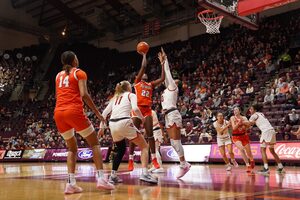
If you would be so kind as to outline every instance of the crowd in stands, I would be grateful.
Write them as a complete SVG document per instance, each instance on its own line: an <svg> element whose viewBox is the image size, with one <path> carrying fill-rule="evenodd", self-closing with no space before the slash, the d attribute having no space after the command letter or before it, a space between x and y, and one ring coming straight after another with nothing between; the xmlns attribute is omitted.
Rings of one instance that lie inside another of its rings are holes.
<svg viewBox="0 0 300 200"><path fill-rule="evenodd" d="M222 30L220 35L203 35L192 38L187 41L179 41L163 45L168 56L174 78L181 79L179 90L178 108L183 118L184 127L181 131L183 142L188 144L216 142L216 133L212 125L217 111L222 111L227 119L232 115L232 111L235 106L239 106L245 115L249 118L248 108L250 103L260 103L264 105L263 111L278 133L278 139L283 140L300 139L300 138L290 133L298 129L300 110L300 51L294 53L289 50L290 36L300 32L300 14L293 13L288 21L284 21L278 16L267 19L261 23L259 31L253 31L234 25ZM22 102L8 103L11 105L0 108L0 115L6 119L0 125L0 132L16 132L6 143L0 143L0 148L64 148L65 144L62 138L58 133L52 118L55 102L53 90L51 90L47 99L43 102L31 101L26 103ZM140 66L141 57L137 57L137 52L119 53L109 50L98 50L94 51L95 47L85 45L85 50L75 50L79 58L84 57L81 61L89 67L85 69L90 76L88 84L91 95L101 111L104 109L113 94L114 85L125 78L132 82ZM160 69L156 54L160 47L154 47L149 51L147 72L150 81L159 77ZM163 85L154 90L153 99L153 109L157 111L159 118L163 122L163 118L160 103L160 96L163 90ZM112 140L108 130L105 135L99 138L102 146L108 146L112 144ZM97 129L99 125L99 121L89 109L85 108L87 115ZM95 51L106 58L95 63L102 67L94 66L88 63L95 60ZM257 128L253 128L250 133L251 140L258 140L259 132ZM86 142L77 134L78 143L79 147L86 147ZM87 55L84 51L93 53ZM82 43L78 48L83 49ZM100 70L105 70L105 74Z"/></svg>

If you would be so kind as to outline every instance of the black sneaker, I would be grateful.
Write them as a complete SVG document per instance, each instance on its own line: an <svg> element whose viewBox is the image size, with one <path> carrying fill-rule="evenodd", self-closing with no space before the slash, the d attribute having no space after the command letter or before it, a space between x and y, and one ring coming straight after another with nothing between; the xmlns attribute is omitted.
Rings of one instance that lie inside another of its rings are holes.
<svg viewBox="0 0 300 200"><path fill-rule="evenodd" d="M264 169L257 171L258 174L268 175L270 173L269 169L262 168Z"/></svg>

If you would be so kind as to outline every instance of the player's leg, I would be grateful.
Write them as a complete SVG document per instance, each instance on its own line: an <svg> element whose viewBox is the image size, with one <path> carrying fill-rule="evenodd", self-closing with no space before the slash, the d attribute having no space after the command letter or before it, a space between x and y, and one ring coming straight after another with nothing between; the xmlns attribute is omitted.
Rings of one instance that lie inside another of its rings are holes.
<svg viewBox="0 0 300 200"><path fill-rule="evenodd" d="M131 140L131 142L135 143L141 150L141 158L142 170L142 174L140 178L140 180L156 184L158 182L156 178L152 177L149 173L147 168L148 162L148 156L149 152L148 149L149 147L144 138L141 134L137 134L137 137Z"/></svg>
<svg viewBox="0 0 300 200"><path fill-rule="evenodd" d="M261 153L264 166L262 170L259 171L259 173L265 174L269 174L268 160L267 158L266 149L267 145L265 141L262 141L260 149Z"/></svg>
<svg viewBox="0 0 300 200"><path fill-rule="evenodd" d="M226 147L231 160L231 163L236 167L238 167L238 164L235 159L233 151L233 147L231 141L228 141L230 142L226 144Z"/></svg>
<svg viewBox="0 0 300 200"><path fill-rule="evenodd" d="M227 171L231 171L231 166L229 161L226 155L225 149L225 145L221 145L223 146L219 146L219 150L222 157L226 165L226 169Z"/></svg>
<svg viewBox="0 0 300 200"><path fill-rule="evenodd" d="M158 162L160 166L161 167L157 169L154 167L152 167L149 171L153 173L163 173L164 171L164 170L162 166L162 160L160 152L160 148L161 142L158 140L155 141L156 150L156 154L157 162Z"/></svg>
<svg viewBox="0 0 300 200"><path fill-rule="evenodd" d="M112 165L112 170L111 175L109 179L109 182L115 184L123 182L117 175L117 173L119 166L122 161L122 159L126 151L126 143L124 138L123 140L116 142L115 142L117 149L117 153L115 157L114 158Z"/></svg>
<svg viewBox="0 0 300 200"><path fill-rule="evenodd" d="M106 189L110 190L114 189L114 186L107 181L104 175L103 166L103 160L102 156L101 149L96 132L94 131L85 137L83 133L82 135L82 131L81 134L85 139L92 150L93 154L93 160L95 164L96 168L97 188L100 189ZM80 134L80 131L79 132Z"/></svg>
<svg viewBox="0 0 300 200"><path fill-rule="evenodd" d="M242 143L245 148L246 152L247 155L250 161L250 165L253 170L255 166L255 163L251 148L250 144L250 140L248 135L244 135L243 137L242 135Z"/></svg>
<svg viewBox="0 0 300 200"><path fill-rule="evenodd" d="M237 147L238 148L241 155L247 167L247 172L250 172L251 170L251 169L250 165L249 160L245 152L245 148L240 140L236 140L235 142L234 140L234 143Z"/></svg>
<svg viewBox="0 0 300 200"><path fill-rule="evenodd" d="M280 159L278 155L275 151L274 146L274 144L270 145L269 146L269 150L270 152L273 156L275 160L278 165L277 172L280 173L284 172L283 170L283 166Z"/></svg>
<svg viewBox="0 0 300 200"><path fill-rule="evenodd" d="M133 171L134 167L134 150L136 145L134 143L130 142L129 145L129 153L128 168L129 171ZM132 117L132 119L134 126L138 129L139 129L142 123L141 119L140 119L137 117Z"/></svg>

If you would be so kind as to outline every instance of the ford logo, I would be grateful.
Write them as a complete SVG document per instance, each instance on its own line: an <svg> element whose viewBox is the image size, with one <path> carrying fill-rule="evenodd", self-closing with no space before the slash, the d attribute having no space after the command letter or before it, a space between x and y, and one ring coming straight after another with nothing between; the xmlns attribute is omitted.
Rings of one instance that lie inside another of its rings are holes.
<svg viewBox="0 0 300 200"><path fill-rule="evenodd" d="M88 159L93 157L93 153L92 150L83 150L78 153L78 157L82 159Z"/></svg>
<svg viewBox="0 0 300 200"><path fill-rule="evenodd" d="M169 149L167 152L167 156L172 159L176 159L177 160L178 159L178 155L177 154L173 148Z"/></svg>

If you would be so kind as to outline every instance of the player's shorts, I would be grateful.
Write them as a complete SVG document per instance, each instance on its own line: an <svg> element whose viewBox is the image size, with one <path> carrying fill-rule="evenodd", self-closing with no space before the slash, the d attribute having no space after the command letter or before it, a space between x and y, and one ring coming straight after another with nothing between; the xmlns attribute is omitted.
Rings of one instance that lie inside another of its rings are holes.
<svg viewBox="0 0 300 200"><path fill-rule="evenodd" d="M152 116L152 110L150 106L138 106L143 116L143 117ZM131 117L137 117L137 116L134 112L133 110L131 113Z"/></svg>
<svg viewBox="0 0 300 200"><path fill-rule="evenodd" d="M174 125L178 126L176 127L178 128L182 128L182 118L180 112L177 110L173 110L175 111L169 112L169 113L165 115L165 126L166 128L170 128Z"/></svg>
<svg viewBox="0 0 300 200"><path fill-rule="evenodd" d="M138 137L139 132L137 128L134 125L132 119L122 119L124 120L114 121L110 121L109 124L109 129L110 127L112 137L114 142L118 142L124 139L132 140Z"/></svg>
<svg viewBox="0 0 300 200"><path fill-rule="evenodd" d="M162 143L163 143L163 135L160 127L157 127L153 129L153 134L154 140L159 142Z"/></svg>
<svg viewBox="0 0 300 200"><path fill-rule="evenodd" d="M239 141L241 142L243 146L245 146L250 143L250 140L248 135L246 134L242 134L244 135L233 135L232 137L232 141L235 143Z"/></svg>
<svg viewBox="0 0 300 200"><path fill-rule="evenodd" d="M269 130L264 132L263 131L260 138L260 142L262 147L266 147L266 144L262 144L262 143L266 143L270 145L272 145L276 144L276 133L274 129Z"/></svg>
<svg viewBox="0 0 300 200"><path fill-rule="evenodd" d="M62 111L55 111L54 115L54 119L58 130L64 139L67 140L73 137L74 135L74 130L78 133L84 138L85 138L91 134L94 130L94 128L90 121L84 113L83 110L64 110Z"/></svg>
<svg viewBox="0 0 300 200"><path fill-rule="evenodd" d="M217 141L218 147L223 146L224 146L232 144L232 141L229 135L227 136L229 137L217 137Z"/></svg>

